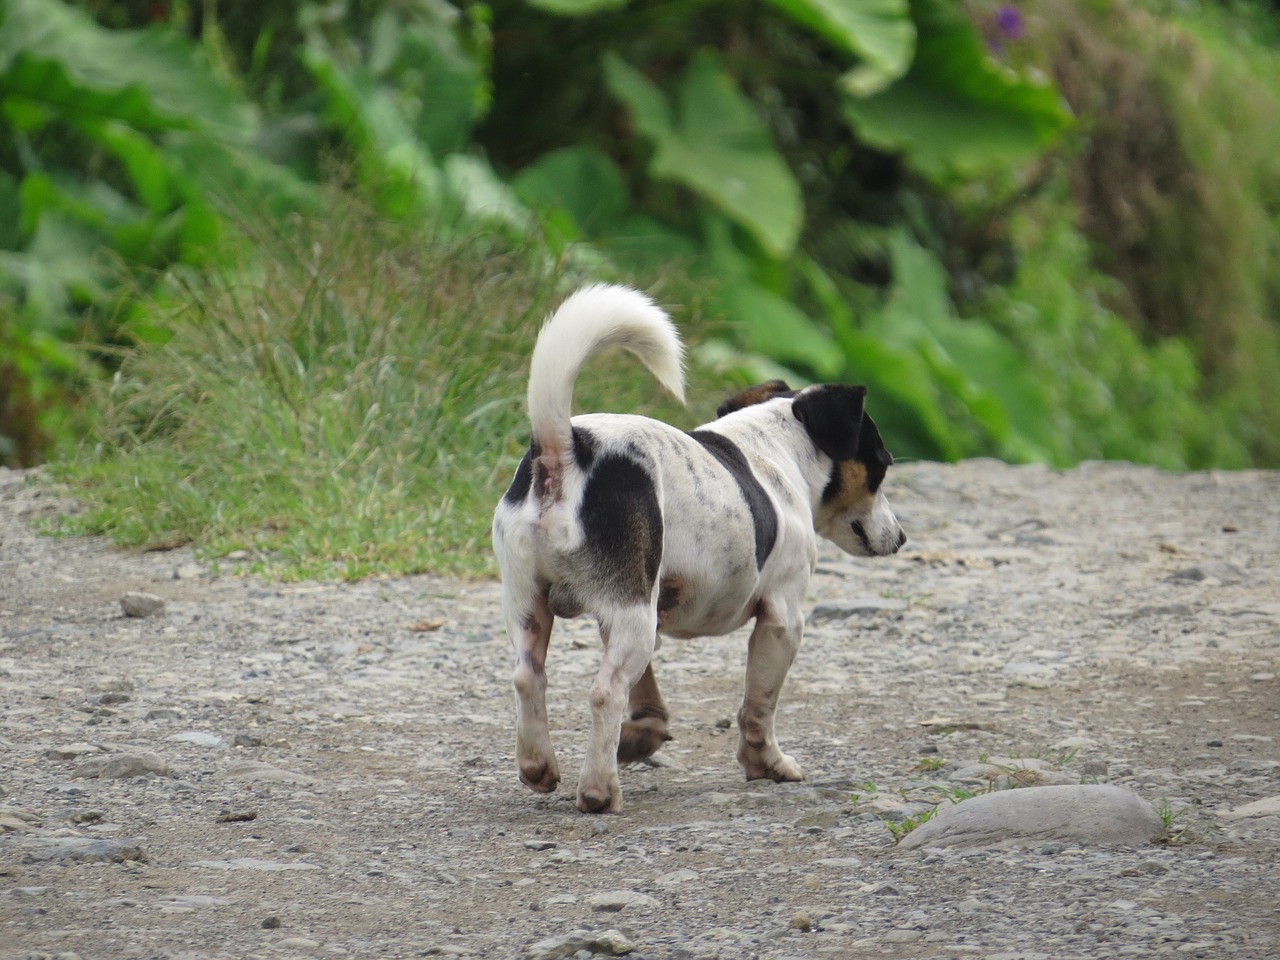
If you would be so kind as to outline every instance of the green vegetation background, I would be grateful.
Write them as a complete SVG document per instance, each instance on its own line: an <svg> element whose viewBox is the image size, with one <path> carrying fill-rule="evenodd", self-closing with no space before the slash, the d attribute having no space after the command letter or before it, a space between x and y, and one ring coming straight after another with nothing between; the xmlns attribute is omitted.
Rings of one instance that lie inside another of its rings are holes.
<svg viewBox="0 0 1280 960"><path fill-rule="evenodd" d="M1280 16L1272 3L1138 0L787 0L679 3L614 0L346 0L245 5L195 0L8 0L0 5L0 460L14 466L50 460L88 505L64 526L154 548L182 542L276 576L355 576L406 571L488 574L487 518L524 445L524 366L539 322L575 284L600 278L636 283L669 307L691 343L691 406L676 409L625 359L588 371L578 394L581 408L649 411L688 427L708 419L723 392L764 377L866 382L881 430L898 459L985 456L1063 464L1117 457L1178 469L1280 465L1280 270Z"/></svg>

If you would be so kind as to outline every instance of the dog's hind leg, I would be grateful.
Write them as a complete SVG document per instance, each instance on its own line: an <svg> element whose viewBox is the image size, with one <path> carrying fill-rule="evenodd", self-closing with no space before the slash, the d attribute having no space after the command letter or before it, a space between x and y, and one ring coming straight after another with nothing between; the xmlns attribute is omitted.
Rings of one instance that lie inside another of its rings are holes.
<svg viewBox="0 0 1280 960"><path fill-rule="evenodd" d="M534 594L532 610L519 623L509 625L516 656L516 664L513 680L517 698L517 761L520 780L537 792L553 792L561 779L549 731L545 699L546 682L545 663L554 618L548 604L545 592L539 591Z"/></svg>
<svg viewBox="0 0 1280 960"><path fill-rule="evenodd" d="M628 707L631 716L622 723L617 759L620 764L637 762L651 756L666 742L672 739L668 731L668 711L659 689L650 663L630 691Z"/></svg>
<svg viewBox="0 0 1280 960"><path fill-rule="evenodd" d="M774 717L781 688L801 642L803 623L800 613L778 615L763 603L749 641L744 699L737 718L741 737L737 758L748 780L801 781L805 774L794 759L781 751L774 732Z"/></svg>
<svg viewBox="0 0 1280 960"><path fill-rule="evenodd" d="M623 806L617 760L622 720L630 692L646 672L656 645L657 615L655 604L620 607L601 617L601 632L605 650L600 669L591 688L589 700L592 711L592 727L589 745L579 781L577 800L578 810L591 813L619 812Z"/></svg>

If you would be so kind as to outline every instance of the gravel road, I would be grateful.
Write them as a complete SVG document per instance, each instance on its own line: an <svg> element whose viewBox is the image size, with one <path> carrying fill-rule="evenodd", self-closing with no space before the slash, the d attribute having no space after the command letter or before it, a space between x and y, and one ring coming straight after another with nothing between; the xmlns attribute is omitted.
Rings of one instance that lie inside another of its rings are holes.
<svg viewBox="0 0 1280 960"><path fill-rule="evenodd" d="M558 623L549 660L551 724L566 782L547 798L525 790L514 775L513 697L496 584L417 577L352 583L266 584L197 562L188 552L124 553L99 540L42 538L33 523L67 506L30 474L0 470L0 956L28 958L590 958L1041 958L1194 957L1271 959L1280 947L1280 473L1167 474L1126 464L1088 464L1066 472L976 461L894 467L887 489L911 541L898 557L861 561L825 551L811 584L809 630L779 708L779 738L810 776L804 784L743 783L734 756L745 636L666 643L656 658L676 737L653 762L624 769L621 816L578 815L572 797L589 719L585 697L599 654L590 623ZM994 788L1118 784L1148 801L1166 823L1164 843L997 836L981 843L908 849L896 840L947 800L977 805ZM133 606L127 617L121 599L137 591L162 599L162 609Z"/></svg>

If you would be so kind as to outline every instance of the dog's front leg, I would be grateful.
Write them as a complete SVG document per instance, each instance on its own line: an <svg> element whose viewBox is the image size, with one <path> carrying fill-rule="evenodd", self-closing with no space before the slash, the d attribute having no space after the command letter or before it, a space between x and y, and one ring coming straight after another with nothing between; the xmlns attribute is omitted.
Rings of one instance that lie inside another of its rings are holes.
<svg viewBox="0 0 1280 960"><path fill-rule="evenodd" d="M622 720L631 689L643 675L655 650L657 622L656 605L623 607L601 617L601 632L605 650L601 666L590 692L592 727L587 753L580 777L577 799L578 810L591 813L620 812L622 805L617 758Z"/></svg>
<svg viewBox="0 0 1280 960"><path fill-rule="evenodd" d="M533 609L518 626L514 623L509 627L515 647L516 665L513 679L517 700L517 761L520 780L536 792L552 792L561 780L549 730L545 699L546 682L545 663L554 618L544 592L534 594Z"/></svg>
<svg viewBox="0 0 1280 960"><path fill-rule="evenodd" d="M768 778L777 781L801 781L805 774L794 759L781 751L774 732L774 717L781 688L801 643L803 619L799 613L777 613L763 603L749 641L744 699L738 717L740 736L738 759L748 780Z"/></svg>

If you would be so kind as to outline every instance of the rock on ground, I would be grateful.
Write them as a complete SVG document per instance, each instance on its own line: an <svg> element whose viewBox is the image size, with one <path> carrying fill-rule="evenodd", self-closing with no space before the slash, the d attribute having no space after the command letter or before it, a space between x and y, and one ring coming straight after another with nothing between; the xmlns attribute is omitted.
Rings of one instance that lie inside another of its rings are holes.
<svg viewBox="0 0 1280 960"><path fill-rule="evenodd" d="M1133 791L1119 786L1080 784L1009 789L975 796L943 810L907 835L900 845L905 851L926 847L953 848L988 848L1004 844L1060 841L1091 845L1112 844L1139 846L1163 839L1164 825L1153 806Z"/></svg>

